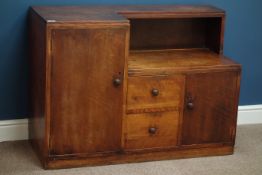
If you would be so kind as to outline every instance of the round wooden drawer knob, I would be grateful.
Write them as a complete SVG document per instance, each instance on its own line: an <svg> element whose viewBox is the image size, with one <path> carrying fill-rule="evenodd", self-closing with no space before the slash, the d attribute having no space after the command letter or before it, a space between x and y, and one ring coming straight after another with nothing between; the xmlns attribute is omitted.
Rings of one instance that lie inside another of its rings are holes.
<svg viewBox="0 0 262 175"><path fill-rule="evenodd" d="M113 81L114 86L116 87L120 85L121 83L121 79L119 78L115 78Z"/></svg>
<svg viewBox="0 0 262 175"><path fill-rule="evenodd" d="M187 104L187 108L191 110L192 108L193 110L194 106L193 102L188 102Z"/></svg>
<svg viewBox="0 0 262 175"><path fill-rule="evenodd" d="M159 94L159 90L154 88L153 88L151 92L153 96L158 96Z"/></svg>
<svg viewBox="0 0 262 175"><path fill-rule="evenodd" d="M157 128L155 127L150 127L148 130L149 133L151 134L155 134L157 132Z"/></svg>

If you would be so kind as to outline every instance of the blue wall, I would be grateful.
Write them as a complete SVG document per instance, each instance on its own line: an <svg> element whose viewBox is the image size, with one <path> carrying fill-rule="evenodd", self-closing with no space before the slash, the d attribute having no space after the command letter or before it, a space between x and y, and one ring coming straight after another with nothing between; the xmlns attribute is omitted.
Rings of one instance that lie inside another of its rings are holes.
<svg viewBox="0 0 262 175"><path fill-rule="evenodd" d="M96 4L168 4L172 3L189 4L209 4L217 6L226 10L227 14L225 37L225 55L235 59L243 65L243 69L241 86L240 105L262 104L262 68L262 8L262 0L251 0L253 1L243 0L232 1L224 0L150 0L74 0L0 0L0 120L8 119L23 118L27 117L28 113L28 77L27 28L26 22L28 7L31 5L59 5Z"/></svg>

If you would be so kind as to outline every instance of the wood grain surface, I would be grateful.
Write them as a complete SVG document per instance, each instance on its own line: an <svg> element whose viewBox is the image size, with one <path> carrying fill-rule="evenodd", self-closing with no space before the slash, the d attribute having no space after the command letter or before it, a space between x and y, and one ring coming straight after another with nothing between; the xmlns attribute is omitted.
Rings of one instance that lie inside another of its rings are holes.
<svg viewBox="0 0 262 175"><path fill-rule="evenodd" d="M137 149L154 148L173 147L177 146L178 130L179 126L180 115L178 111L172 111L170 112L161 112L149 113L131 114L127 115L126 123L125 138L125 149L128 150ZM150 131L151 128L154 128L156 131L152 133Z"/></svg>
<svg viewBox="0 0 262 175"><path fill-rule="evenodd" d="M123 96L124 92L122 83L116 88L113 83L114 78L118 78L123 81L124 68L125 62L125 40L127 32L127 28L119 27L97 29L61 29L53 30L52 35L52 71L51 108L52 117L51 119L50 144L50 154L60 155L65 154L74 154L87 152L119 151L121 143L121 120L123 112Z"/></svg>
<svg viewBox="0 0 262 175"><path fill-rule="evenodd" d="M117 5L106 5L102 6L92 5L86 6L35 6L31 8L37 12L42 19L49 23L73 23L96 22L128 22L127 18L158 18L191 17L219 17L224 16L224 11L218 8L212 6L206 5L127 5L123 6Z"/></svg>
<svg viewBox="0 0 262 175"><path fill-rule="evenodd" d="M238 93L237 85L238 79L238 72L232 71L230 72L206 73L191 74L187 75L186 81L185 104L183 120L182 139L182 144L185 145L197 144L210 143L222 143L229 142L233 143L234 138L235 118L235 112L237 104L235 103L235 99ZM193 103L193 108L191 109L187 106L189 102Z"/></svg>
<svg viewBox="0 0 262 175"><path fill-rule="evenodd" d="M234 61L222 55L217 54L213 52L208 49L170 49L166 50L147 50L131 51L129 56L128 63L128 70L129 76L157 75L165 75L181 73L205 71L206 70L211 71L217 69L227 69L225 68L234 69L239 69L240 65Z"/></svg>
<svg viewBox="0 0 262 175"><path fill-rule="evenodd" d="M128 80L127 105L127 113L134 113L138 109L152 109L164 107L172 107L178 110L181 106L180 102L183 97L184 93L184 84L185 80L183 75L179 75L175 76L159 76L129 77ZM151 91L155 89L160 93L156 96L153 95Z"/></svg>

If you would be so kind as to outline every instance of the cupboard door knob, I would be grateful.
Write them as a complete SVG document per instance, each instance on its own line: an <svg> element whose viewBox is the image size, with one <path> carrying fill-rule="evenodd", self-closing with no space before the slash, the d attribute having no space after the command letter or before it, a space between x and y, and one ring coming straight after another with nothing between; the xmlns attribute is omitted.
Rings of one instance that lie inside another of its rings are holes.
<svg viewBox="0 0 262 175"><path fill-rule="evenodd" d="M151 92L153 96L158 96L159 94L159 90L154 88L153 88Z"/></svg>
<svg viewBox="0 0 262 175"><path fill-rule="evenodd" d="M119 78L115 78L113 81L114 86L117 87L121 84L121 79Z"/></svg>
<svg viewBox="0 0 262 175"><path fill-rule="evenodd" d="M187 104L187 108L191 110L192 108L193 110L194 106L193 102L188 102Z"/></svg>
<svg viewBox="0 0 262 175"><path fill-rule="evenodd" d="M149 133L151 134L155 134L157 130L157 128L155 127L150 127L148 130Z"/></svg>

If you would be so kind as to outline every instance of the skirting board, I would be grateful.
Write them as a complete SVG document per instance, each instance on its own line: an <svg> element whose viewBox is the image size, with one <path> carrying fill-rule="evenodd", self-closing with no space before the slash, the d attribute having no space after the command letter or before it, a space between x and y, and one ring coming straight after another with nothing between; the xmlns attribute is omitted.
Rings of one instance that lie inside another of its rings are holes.
<svg viewBox="0 0 262 175"><path fill-rule="evenodd" d="M27 140L28 138L28 119L16 119L14 120L4 120L0 121L0 142L6 141L23 140Z"/></svg>
<svg viewBox="0 0 262 175"><path fill-rule="evenodd" d="M262 124L262 104L258 105L253 105L239 106L238 111L238 119L237 123L238 125L247 124Z"/></svg>
<svg viewBox="0 0 262 175"><path fill-rule="evenodd" d="M27 140L28 138L28 119L16 119L14 120L6 120L0 121L0 142L6 141L23 140ZM238 113L238 125L249 124L262 124L262 104L260 105L255 105L239 106Z"/></svg>

